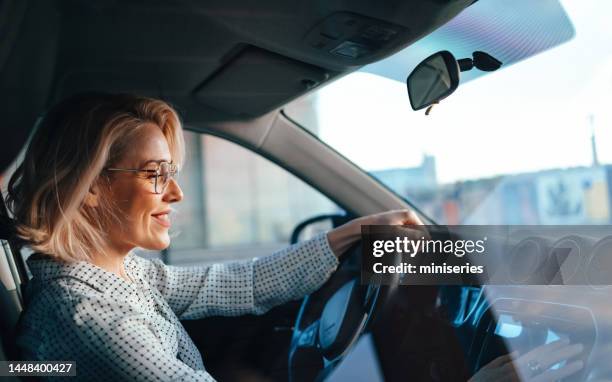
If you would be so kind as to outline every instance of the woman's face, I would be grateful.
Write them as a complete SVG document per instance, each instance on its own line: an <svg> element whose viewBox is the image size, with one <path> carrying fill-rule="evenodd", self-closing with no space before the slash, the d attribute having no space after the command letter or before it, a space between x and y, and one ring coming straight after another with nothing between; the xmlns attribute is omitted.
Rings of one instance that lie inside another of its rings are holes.
<svg viewBox="0 0 612 382"><path fill-rule="evenodd" d="M160 250L168 247L170 240L168 232L171 224L170 217L171 204L182 200L183 194L175 179L171 179L164 191L160 194L155 193L154 184L155 180L149 173L121 172L112 172L111 179L111 197L118 209L117 215L122 221L121 226L115 224L109 227L110 240L115 248L124 251L128 251L136 247L153 250ZM130 144L128 150L121 160L113 164L114 167L129 169L155 169L156 163L162 161L170 162L175 158L171 157L168 143L160 128L153 124L148 124L137 133Z"/></svg>

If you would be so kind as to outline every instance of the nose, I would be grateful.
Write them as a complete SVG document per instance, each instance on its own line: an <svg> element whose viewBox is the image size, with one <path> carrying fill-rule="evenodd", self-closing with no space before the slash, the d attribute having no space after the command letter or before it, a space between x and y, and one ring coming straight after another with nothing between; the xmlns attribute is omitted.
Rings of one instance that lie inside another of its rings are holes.
<svg viewBox="0 0 612 382"><path fill-rule="evenodd" d="M183 198L183 193L175 178L171 178L164 192L163 197L164 201L169 203L180 202Z"/></svg>

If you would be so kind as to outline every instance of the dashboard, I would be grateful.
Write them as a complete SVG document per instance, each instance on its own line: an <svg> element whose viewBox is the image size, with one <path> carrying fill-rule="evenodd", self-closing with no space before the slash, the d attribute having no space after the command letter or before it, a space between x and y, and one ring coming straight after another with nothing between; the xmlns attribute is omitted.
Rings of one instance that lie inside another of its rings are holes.
<svg viewBox="0 0 612 382"><path fill-rule="evenodd" d="M556 369L576 360L581 360L585 367L562 381L591 381L612 379L612 367L609 356L612 345L612 309L609 304L612 287L572 286L492 286L476 287L454 286L404 286L399 289L391 305L382 317L377 318L372 328L372 340L375 345L376 363L387 381L413 380L428 381L465 381L494 359L502 355L517 351L520 356L558 340L564 340L571 344L582 344L580 353L555 363L549 368ZM363 367L364 361L358 363Z"/></svg>

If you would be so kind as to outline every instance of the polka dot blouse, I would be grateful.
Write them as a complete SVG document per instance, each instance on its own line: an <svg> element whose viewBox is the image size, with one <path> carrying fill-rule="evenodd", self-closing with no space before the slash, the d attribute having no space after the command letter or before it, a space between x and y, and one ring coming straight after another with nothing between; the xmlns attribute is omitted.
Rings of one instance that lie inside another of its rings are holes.
<svg viewBox="0 0 612 382"><path fill-rule="evenodd" d="M34 278L28 284L26 309L20 321L18 344L22 351L22 359L76 361L77 377L69 380L99 381L215 381L206 371L201 356L179 320L197 319L214 315L233 316L245 314L262 314L277 305L300 298L318 289L338 266L338 260L330 249L326 234L323 233L308 241L291 246L266 257L208 266L185 267L167 266L159 260L150 261L130 253L125 260L125 268L133 283L88 262L62 263L44 256L33 255L27 261Z"/></svg>

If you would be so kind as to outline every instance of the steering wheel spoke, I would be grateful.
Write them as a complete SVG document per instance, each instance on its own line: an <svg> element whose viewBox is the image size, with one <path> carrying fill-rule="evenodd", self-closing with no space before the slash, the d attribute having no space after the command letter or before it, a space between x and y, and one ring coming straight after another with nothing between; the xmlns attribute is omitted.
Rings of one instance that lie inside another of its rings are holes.
<svg viewBox="0 0 612 382"><path fill-rule="evenodd" d="M360 278L361 243L351 248L336 271L318 291L305 297L297 317L289 351L289 380L293 382L318 380L329 373L342 359L359 337L365 332L377 313L381 311L399 283L399 276L389 285L382 287L378 285L361 285Z"/></svg>

